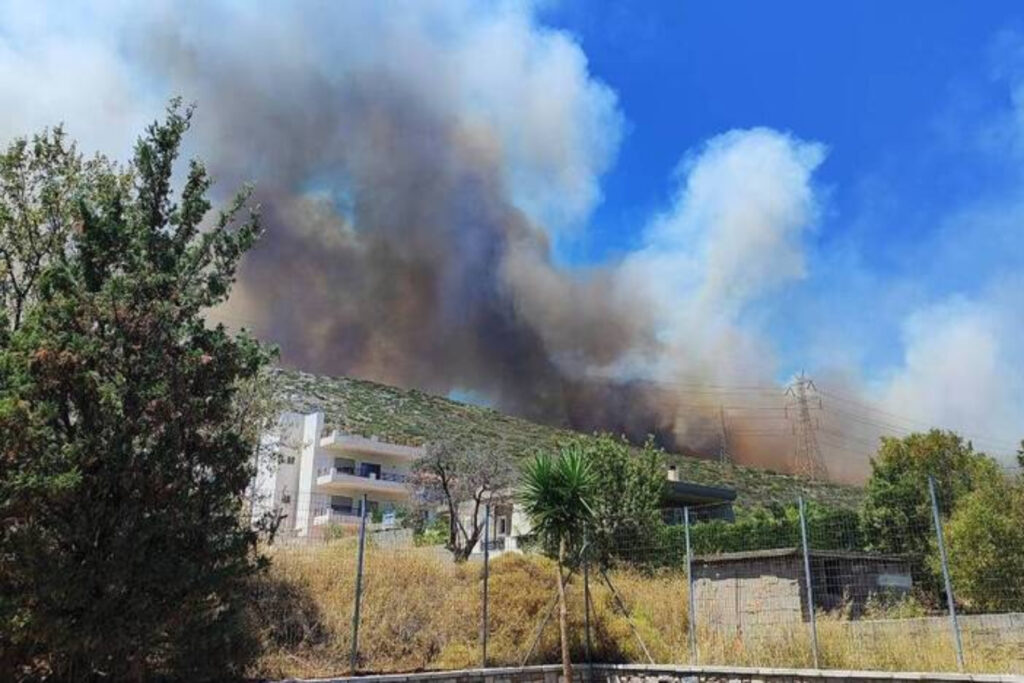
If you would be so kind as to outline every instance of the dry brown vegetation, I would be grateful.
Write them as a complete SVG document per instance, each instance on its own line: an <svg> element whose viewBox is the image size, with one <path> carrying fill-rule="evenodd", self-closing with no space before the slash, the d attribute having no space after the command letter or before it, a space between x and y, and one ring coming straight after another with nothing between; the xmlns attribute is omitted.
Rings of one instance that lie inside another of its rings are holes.
<svg viewBox="0 0 1024 683"><path fill-rule="evenodd" d="M480 663L481 563L454 564L440 548L387 549L367 547L359 645L359 670L381 672L477 667ZM353 539L344 539L324 545L273 549L271 571L255 603L267 650L256 673L270 677L331 675L346 672L349 666L356 553ZM633 626L657 663L689 662L686 575L678 570L615 570L608 575L631 613L632 622L617 611L613 595L597 576L591 579L594 604L593 644L595 661L646 662ZM552 561L538 556L508 555L492 560L490 579L490 630L488 664L495 666L521 664L555 598L555 571ZM872 638L853 632L849 621L839 614L818 617L821 665L827 668L938 671L956 669L947 631L916 632L897 623ZM698 634L701 663L793 667L812 666L807 625L797 622L754 637L724 636L703 628ZM980 672L1024 672L1024 653L973 641L967 633L968 669ZM573 659L584 662L582 578L576 575L569 589ZM557 623L553 618L540 633L539 643L529 663L559 662Z"/></svg>

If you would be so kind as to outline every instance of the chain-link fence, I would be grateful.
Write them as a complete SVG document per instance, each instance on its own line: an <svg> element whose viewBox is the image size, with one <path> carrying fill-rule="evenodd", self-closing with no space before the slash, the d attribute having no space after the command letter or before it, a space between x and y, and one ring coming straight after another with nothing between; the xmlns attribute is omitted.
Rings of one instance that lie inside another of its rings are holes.
<svg viewBox="0 0 1024 683"><path fill-rule="evenodd" d="M788 500L735 515L718 505L686 508L671 516L672 524L588 544L565 571L569 648L575 661L661 663L929 671L1024 672L1024 576L1012 557L996 560L978 555L1008 551L971 542L970 529L951 528L940 490L909 512L871 515ZM456 563L442 545L427 545L407 530L381 530L369 514L362 542L359 525L337 525L317 540L281 540L268 549L273 568L256 598L269 650L264 669L273 676L444 669L557 662L560 656L557 567L553 560L503 536L482 539L468 561Z"/></svg>

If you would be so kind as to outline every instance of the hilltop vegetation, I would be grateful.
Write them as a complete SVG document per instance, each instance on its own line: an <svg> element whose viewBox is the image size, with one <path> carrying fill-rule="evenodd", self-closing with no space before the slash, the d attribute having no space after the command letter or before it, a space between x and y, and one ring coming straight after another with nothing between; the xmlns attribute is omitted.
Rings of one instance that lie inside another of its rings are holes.
<svg viewBox="0 0 1024 683"><path fill-rule="evenodd" d="M273 379L278 395L286 409L302 412L323 410L327 427L391 442L414 445L443 440L466 441L518 458L539 448L551 447L576 433L567 430L535 423L507 415L486 407L466 404L415 390L407 390L373 382L344 377L325 377L292 370L275 369ZM799 495L816 502L852 508L858 505L862 496L860 489L850 486L809 481L795 476L669 453L668 462L677 466L681 479L695 483L731 487L738 492L737 504L747 506L791 502Z"/></svg>

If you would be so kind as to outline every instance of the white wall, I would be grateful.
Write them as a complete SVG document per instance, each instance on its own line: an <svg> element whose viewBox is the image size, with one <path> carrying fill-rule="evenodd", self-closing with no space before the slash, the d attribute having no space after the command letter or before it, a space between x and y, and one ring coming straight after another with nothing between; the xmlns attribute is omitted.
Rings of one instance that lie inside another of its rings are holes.
<svg viewBox="0 0 1024 683"><path fill-rule="evenodd" d="M298 470L298 490L295 520L295 530L298 535L307 535L312 523L314 500L313 492L316 476L316 455L323 426L323 414L318 412L303 417L301 429L301 440L299 444L300 456L297 460Z"/></svg>

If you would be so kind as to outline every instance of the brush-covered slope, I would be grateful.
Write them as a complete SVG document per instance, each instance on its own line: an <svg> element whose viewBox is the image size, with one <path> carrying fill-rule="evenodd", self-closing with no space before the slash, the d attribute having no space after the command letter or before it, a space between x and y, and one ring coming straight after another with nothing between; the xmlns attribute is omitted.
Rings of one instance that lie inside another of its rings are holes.
<svg viewBox="0 0 1024 683"><path fill-rule="evenodd" d="M442 397L352 378L319 376L297 371L276 369L273 376L278 396L286 410L301 412L323 411L328 428L370 437L375 435L385 441L413 445L439 440L458 440L471 443L518 458L536 449L554 446L573 432L531 422L503 414L492 409L458 402ZM682 480L701 484L727 486L738 491L737 503L743 505L794 501L799 494L809 500L851 507L859 502L861 491L854 487L814 482L794 476L669 453L669 462L677 465Z"/></svg>

